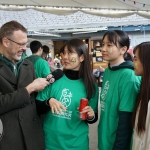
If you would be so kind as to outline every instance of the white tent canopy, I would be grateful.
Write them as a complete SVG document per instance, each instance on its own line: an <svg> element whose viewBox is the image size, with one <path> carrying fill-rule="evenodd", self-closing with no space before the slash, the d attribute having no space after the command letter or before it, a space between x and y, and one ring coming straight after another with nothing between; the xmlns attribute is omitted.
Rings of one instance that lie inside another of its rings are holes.
<svg viewBox="0 0 150 150"><path fill-rule="evenodd" d="M37 6L60 7L64 7L81 8L87 8L104 9L114 9L119 10L117 9L128 10L150 10L150 1L148 0L33 0L27 0L23 1L19 0L1 0L0 3L0 4L5 5L9 5L26 6Z"/></svg>
<svg viewBox="0 0 150 150"><path fill-rule="evenodd" d="M63 7L56 7L40 6L28 6L12 5L0 5L0 10L13 11L21 11L25 10L32 9L42 12L58 15L67 15L72 14L78 11L84 12L85 13L94 15L107 17L118 18L125 17L134 14L138 14L136 15L142 16L146 18L150 19L150 11L140 10L121 10L107 9L103 9L87 8L75 8L67 7L69 8Z"/></svg>
<svg viewBox="0 0 150 150"><path fill-rule="evenodd" d="M22 1L14 0L0 0L0 16L1 20L0 25L1 25L8 21L12 20L16 20L23 24L30 32L41 36L43 35L48 36L52 35L53 36L61 36L56 33L73 32L77 29L81 32L90 30L95 31L106 30L108 26L115 26L142 25L146 25L150 24L150 0L138 0L134 1L130 0L75 0L33 0L35 1L29 0ZM49 33L54 33L52 34Z"/></svg>
<svg viewBox="0 0 150 150"><path fill-rule="evenodd" d="M30 9L32 9L43 12L48 13L59 15L66 15L74 13L78 11L94 15L109 17L116 17L118 18L128 16L136 13L137 14L144 17L149 18L150 18L150 0L133 0L135 1L129 0L81 0L35 0L33 1L29 0L23 1L13 0L1 0L0 3L0 8L1 10L20 11Z"/></svg>

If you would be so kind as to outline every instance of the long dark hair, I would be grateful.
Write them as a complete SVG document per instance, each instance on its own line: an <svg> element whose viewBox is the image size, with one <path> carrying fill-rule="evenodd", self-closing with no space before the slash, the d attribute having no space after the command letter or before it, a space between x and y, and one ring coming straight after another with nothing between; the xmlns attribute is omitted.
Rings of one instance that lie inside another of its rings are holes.
<svg viewBox="0 0 150 150"><path fill-rule="evenodd" d="M141 63L143 67L143 72L141 84L140 91L137 98L137 101L135 109L133 113L133 115L132 122L134 128L135 126L136 115L137 113L139 108L139 113L138 117L137 128L138 133L140 134L145 131L146 120L147 112L148 103L150 99L150 65L150 42L144 42L138 45L134 48L134 55L137 50L138 52L138 56Z"/></svg>
<svg viewBox="0 0 150 150"><path fill-rule="evenodd" d="M129 37L127 33L121 30L114 30L112 31L107 31L104 35L102 39L102 42L104 40L105 36L107 36L109 41L109 42L113 43L116 47L121 48L125 46L126 46L128 51L130 44Z"/></svg>
<svg viewBox="0 0 150 150"><path fill-rule="evenodd" d="M90 56L89 54L87 45L81 40L79 39L72 39L68 41L67 41L60 50L60 53L63 53L64 52L64 48L67 46L69 52L73 52L73 50L75 50L79 57L83 54L84 56L84 61L81 62L81 65L79 71L79 78L82 78L84 82L87 92L87 98L90 99L92 97L96 90L94 77L93 77L91 64L90 60Z"/></svg>

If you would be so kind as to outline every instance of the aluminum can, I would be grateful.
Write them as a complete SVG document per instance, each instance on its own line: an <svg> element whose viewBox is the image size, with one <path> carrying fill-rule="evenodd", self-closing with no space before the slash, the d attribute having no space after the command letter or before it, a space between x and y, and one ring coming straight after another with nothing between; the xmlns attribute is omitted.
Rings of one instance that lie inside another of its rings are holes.
<svg viewBox="0 0 150 150"><path fill-rule="evenodd" d="M84 98L81 98L80 101L79 113L79 118L82 120L86 120L87 118L87 113L81 113L80 112L82 112L83 108L85 108L88 104L88 99Z"/></svg>

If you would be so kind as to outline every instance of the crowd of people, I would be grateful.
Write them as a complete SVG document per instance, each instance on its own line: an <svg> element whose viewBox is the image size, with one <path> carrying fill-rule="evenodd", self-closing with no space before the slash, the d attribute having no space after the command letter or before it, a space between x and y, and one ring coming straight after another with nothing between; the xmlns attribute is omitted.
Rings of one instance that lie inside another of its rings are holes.
<svg viewBox="0 0 150 150"><path fill-rule="evenodd" d="M108 62L108 68L99 67L99 73L95 71L94 74L92 69L87 45L81 39L73 39L69 40L61 47L60 52L61 60L52 58L49 54L50 50L48 46L42 45L39 41L35 40L30 43L30 48L33 54L28 57L23 57L26 50L28 41L27 36L27 29L22 25L15 21L11 21L4 24L0 29L0 150L77 150L89 150L89 124L95 123L99 116L98 133L98 150L150 150L150 66L150 42L144 42L134 47L134 57L127 53L130 45L129 37L126 32L119 30L108 31L103 35L102 42L102 58ZM48 79L51 74L53 75L53 71L59 69L64 70L61 78L50 84ZM98 78L101 74L102 79L101 83L100 104L100 108L98 104L99 90L94 75ZM88 105L79 113L80 98L88 99ZM79 118L83 113L87 113L87 118L83 120ZM98 109L100 109L100 113L98 113Z"/></svg>

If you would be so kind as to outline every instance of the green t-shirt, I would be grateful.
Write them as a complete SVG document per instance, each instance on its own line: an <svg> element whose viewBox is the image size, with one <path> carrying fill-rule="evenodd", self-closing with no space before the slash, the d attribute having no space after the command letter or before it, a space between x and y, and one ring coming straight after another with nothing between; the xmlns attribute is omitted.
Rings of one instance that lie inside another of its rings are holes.
<svg viewBox="0 0 150 150"><path fill-rule="evenodd" d="M99 150L112 150L115 141L116 133L118 125L119 117L119 111L121 111L132 112L134 108L137 94L138 94L140 85L140 77L134 75L134 71L131 69L125 68L113 71L109 69L106 69L104 73L103 82L102 88L100 96L101 106L100 121L98 127L98 146Z"/></svg>
<svg viewBox="0 0 150 150"><path fill-rule="evenodd" d="M38 78L43 78L47 77L48 74L50 74L50 68L47 61L41 58L40 56L36 55L30 55L32 56L25 58L29 60L33 63L35 70L37 79Z"/></svg>
<svg viewBox="0 0 150 150"><path fill-rule="evenodd" d="M51 111L44 115L43 120L43 128L45 136L46 150L87 150L89 149L88 128L88 124L84 121L79 119L79 112L77 108L79 107L80 101L81 98L85 98L87 97L86 92L86 90L82 79L75 80L71 80L69 79L64 75L63 77L52 84L46 87L43 91L39 93L36 99L43 101L44 100L50 97L53 97L58 100L66 107L67 107L67 111L62 113L63 114L54 114L53 115ZM93 96L89 101L89 105L92 107L95 112L98 112L98 86L96 92Z"/></svg>

